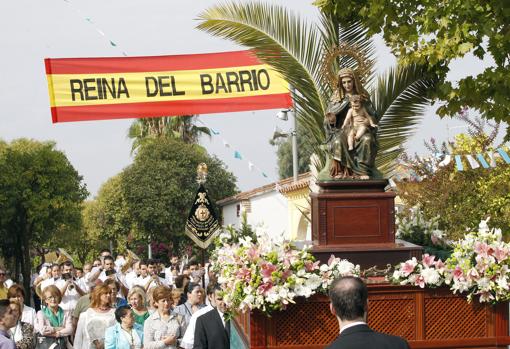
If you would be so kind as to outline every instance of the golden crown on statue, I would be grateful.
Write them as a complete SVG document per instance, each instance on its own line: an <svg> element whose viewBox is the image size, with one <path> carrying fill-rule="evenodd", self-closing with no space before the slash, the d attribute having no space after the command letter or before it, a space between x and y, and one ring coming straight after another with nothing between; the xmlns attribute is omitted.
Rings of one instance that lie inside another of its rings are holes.
<svg viewBox="0 0 510 349"><path fill-rule="evenodd" d="M347 69L352 70L359 78L362 83L365 83L371 71L374 62L366 57L360 48L355 44L351 44L343 42L330 48L324 55L321 73L326 78L328 83L333 90L337 89L339 74L340 74ZM348 67L345 67L338 72L334 71L336 66L335 61L338 57L347 57L352 58L345 62Z"/></svg>

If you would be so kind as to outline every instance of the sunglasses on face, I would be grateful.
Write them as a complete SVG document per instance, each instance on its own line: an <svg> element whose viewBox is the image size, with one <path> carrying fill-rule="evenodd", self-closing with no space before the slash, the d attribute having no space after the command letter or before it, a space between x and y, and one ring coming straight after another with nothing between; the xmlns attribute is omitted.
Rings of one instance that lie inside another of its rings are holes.
<svg viewBox="0 0 510 349"><path fill-rule="evenodd" d="M0 272L0 276L5 276L7 274L5 273Z"/></svg>

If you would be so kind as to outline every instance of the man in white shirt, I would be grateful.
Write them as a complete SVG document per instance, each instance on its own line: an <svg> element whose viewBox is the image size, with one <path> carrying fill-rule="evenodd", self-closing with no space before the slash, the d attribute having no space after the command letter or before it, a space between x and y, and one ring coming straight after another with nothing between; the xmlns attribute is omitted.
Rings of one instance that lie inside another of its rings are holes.
<svg viewBox="0 0 510 349"><path fill-rule="evenodd" d="M145 287L150 280L151 277L148 273L148 265L147 261L144 260L139 263L139 267L140 273L138 277L133 281L133 285L137 285L141 286L145 288Z"/></svg>
<svg viewBox="0 0 510 349"><path fill-rule="evenodd" d="M51 285L55 285L58 280L60 279L61 275L61 270L59 265L58 264L54 264L52 265L50 270L51 270L50 274L46 274L44 281L42 281L41 286L41 292L42 290L43 292L46 287Z"/></svg>
<svg viewBox="0 0 510 349"><path fill-rule="evenodd" d="M56 281L55 285L59 288L63 296L61 301L60 306L64 311L72 312L76 306L78 299L86 293L80 288L79 284L75 281L74 272L74 267L71 261L66 261L63 265L63 270L62 277Z"/></svg>
<svg viewBox="0 0 510 349"><path fill-rule="evenodd" d="M149 260L147 264L147 268L148 274L150 278L144 286L144 287L147 291L152 288L156 287L160 285L168 286L167 282L165 279L158 275L159 270L158 269L158 263L154 260Z"/></svg>
<svg viewBox="0 0 510 349"><path fill-rule="evenodd" d="M133 264L131 271L127 272L124 279L127 288L130 289L134 286L136 279L139 277L140 273L140 262L138 261Z"/></svg>

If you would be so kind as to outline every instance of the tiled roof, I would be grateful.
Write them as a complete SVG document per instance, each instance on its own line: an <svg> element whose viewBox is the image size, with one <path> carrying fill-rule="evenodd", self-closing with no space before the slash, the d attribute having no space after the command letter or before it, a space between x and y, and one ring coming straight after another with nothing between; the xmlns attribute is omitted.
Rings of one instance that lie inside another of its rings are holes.
<svg viewBox="0 0 510 349"><path fill-rule="evenodd" d="M298 175L298 179L296 183L293 183L293 177L286 178L277 182L274 182L248 191L242 192L233 196L225 198L221 200L217 201L217 205L224 206L233 202L237 202L249 199L253 197L267 193L278 189L281 192L288 192L294 190L303 188L307 186L310 180L310 171L302 174Z"/></svg>

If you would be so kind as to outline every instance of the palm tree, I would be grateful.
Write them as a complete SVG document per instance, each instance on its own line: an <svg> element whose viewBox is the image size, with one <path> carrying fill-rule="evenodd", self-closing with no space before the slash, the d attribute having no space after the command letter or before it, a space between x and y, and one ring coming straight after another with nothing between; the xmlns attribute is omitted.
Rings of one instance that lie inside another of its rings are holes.
<svg viewBox="0 0 510 349"><path fill-rule="evenodd" d="M131 125L128 131L128 138L133 139L131 153L133 153L144 144L154 139L164 137L181 139L184 143L198 143L200 136L203 135L211 136L211 131L208 127L196 125L197 115L186 115L184 116L165 117L155 118L148 118L136 119Z"/></svg>
<svg viewBox="0 0 510 349"><path fill-rule="evenodd" d="M373 65L375 49L373 43L360 23L352 23L344 27L338 25L333 17L322 13L320 24L310 25L283 7L277 5L258 3L230 3L210 7L198 16L201 21L198 28L219 37L225 38L255 50L256 54L261 61L270 65L283 76L296 91L293 96L298 122L307 129L306 136L311 138L310 143L315 145L315 152L324 159L324 151L319 147L324 141L323 118L332 91L322 71L322 62L324 55L341 42L356 46L367 59L369 71L365 83L367 89L373 97L374 106L380 116L378 133L379 149L377 164L380 170L387 174L392 171L397 157L402 151L401 146L412 133L424 114L425 106L430 103L426 92L435 86L434 79L424 78L424 68L414 65L398 65L379 78L374 75ZM344 56L334 67L356 67L356 60Z"/></svg>

